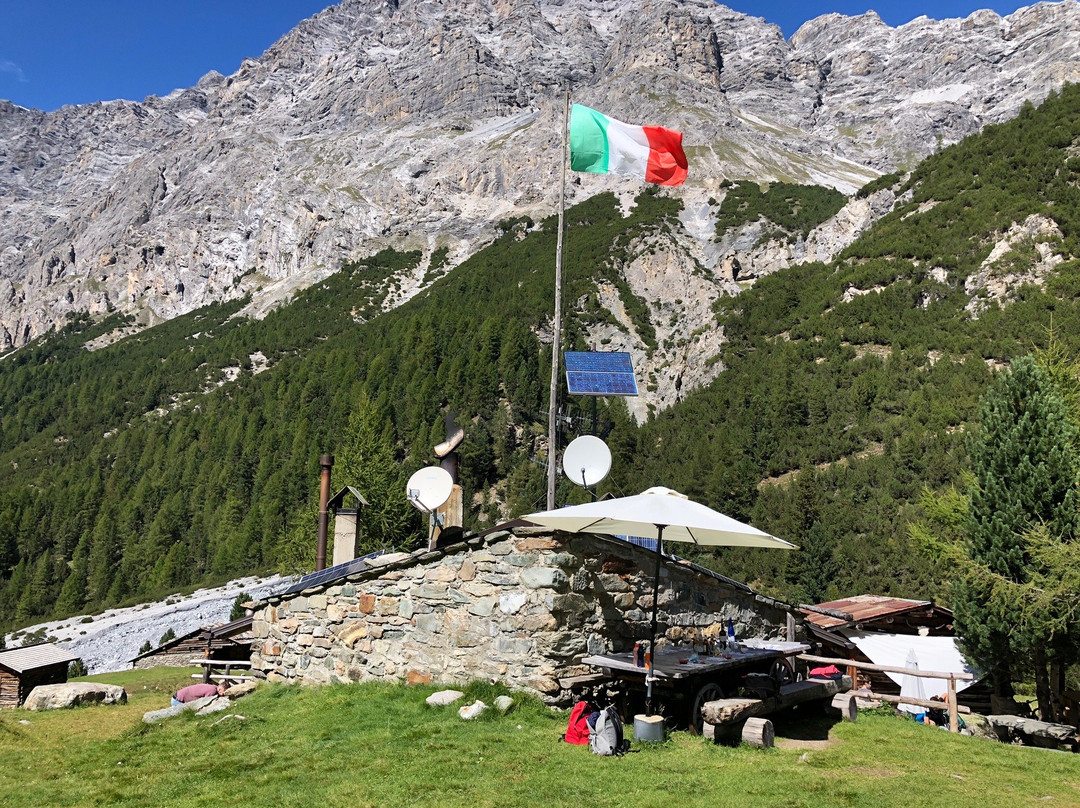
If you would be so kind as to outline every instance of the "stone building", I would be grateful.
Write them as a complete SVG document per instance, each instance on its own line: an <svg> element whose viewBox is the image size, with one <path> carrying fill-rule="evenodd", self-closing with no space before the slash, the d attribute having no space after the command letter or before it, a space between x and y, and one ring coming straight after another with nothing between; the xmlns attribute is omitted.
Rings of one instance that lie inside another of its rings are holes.
<svg viewBox="0 0 1080 808"><path fill-rule="evenodd" d="M587 654L629 650L635 641L649 636L654 552L622 540L589 534L573 535L513 523L444 548L383 556L354 564L352 571L257 602L253 620L252 673L274 682L322 683L379 680L450 683L482 678L530 691L552 704L568 700L567 679L589 672L579 661ZM748 587L687 562L666 559L662 568L658 634L673 642L691 642L707 628L732 619L741 638L784 639L788 633L790 607L754 592Z"/></svg>

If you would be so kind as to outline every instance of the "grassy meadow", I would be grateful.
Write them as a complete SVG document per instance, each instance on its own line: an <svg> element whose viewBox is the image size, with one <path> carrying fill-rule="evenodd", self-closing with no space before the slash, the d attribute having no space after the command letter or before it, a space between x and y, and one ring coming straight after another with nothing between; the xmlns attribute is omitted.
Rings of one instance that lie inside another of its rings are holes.
<svg viewBox="0 0 1080 808"><path fill-rule="evenodd" d="M265 685L224 712L201 717L188 713L152 726L140 723L144 712L168 706L170 692L190 679L191 670L161 669L88 677L126 686L130 699L124 706L96 706L42 713L14 710L0 711L0 806L303 806L363 808L367 806L715 806L766 807L891 806L1080 805L1080 756L1012 746L947 733L884 714L864 713L855 724L833 724L808 716L777 719L778 749L720 747L678 731L662 744L639 745L624 758L602 758L559 741L567 716L517 694L511 712L464 723L454 708L430 708L423 701L435 688L377 685L306 688ZM467 698L491 702L499 690L482 684L468 685Z"/></svg>

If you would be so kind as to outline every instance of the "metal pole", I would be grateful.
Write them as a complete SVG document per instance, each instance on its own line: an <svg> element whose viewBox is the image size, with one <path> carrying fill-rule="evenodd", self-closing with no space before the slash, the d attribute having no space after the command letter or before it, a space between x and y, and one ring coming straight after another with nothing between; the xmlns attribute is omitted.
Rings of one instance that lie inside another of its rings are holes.
<svg viewBox="0 0 1080 808"><path fill-rule="evenodd" d="M653 596L653 603L649 651L649 662L646 680L647 684L646 715L651 714L652 691L654 675L653 674L656 656L657 611L661 564L661 552L663 525L657 525L657 541L655 559L655 566Z"/></svg>
<svg viewBox="0 0 1080 808"><path fill-rule="evenodd" d="M331 470L334 463L334 457L330 453L320 456L320 466L321 472L317 551L316 560L316 571L320 571L326 568L326 560L328 525L328 503L330 498Z"/></svg>
<svg viewBox="0 0 1080 808"><path fill-rule="evenodd" d="M557 395L560 359L562 304L562 270L566 174L567 156L567 135L569 116L569 92L567 87L564 96L564 118L562 130L561 173L558 219L557 250L556 260L551 382L549 395L548 445L547 510L555 509L555 502L557 443Z"/></svg>

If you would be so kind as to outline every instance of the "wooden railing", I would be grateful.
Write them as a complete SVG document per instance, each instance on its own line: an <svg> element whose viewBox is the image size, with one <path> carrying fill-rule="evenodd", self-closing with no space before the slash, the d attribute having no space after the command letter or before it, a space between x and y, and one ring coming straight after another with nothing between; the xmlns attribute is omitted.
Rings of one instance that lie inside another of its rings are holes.
<svg viewBox="0 0 1080 808"><path fill-rule="evenodd" d="M797 658L805 661L840 666L855 669L887 673L896 673L923 678L943 679L947 681L947 692L945 702L881 694L867 693L868 697L894 704L902 703L925 707L929 709L939 709L944 705L948 711L950 732L959 732L958 713L963 712L970 713L970 709L957 705L956 681L971 681L975 678L972 674L964 673L927 671L912 668L877 665L856 660L844 659L803 654Z"/></svg>

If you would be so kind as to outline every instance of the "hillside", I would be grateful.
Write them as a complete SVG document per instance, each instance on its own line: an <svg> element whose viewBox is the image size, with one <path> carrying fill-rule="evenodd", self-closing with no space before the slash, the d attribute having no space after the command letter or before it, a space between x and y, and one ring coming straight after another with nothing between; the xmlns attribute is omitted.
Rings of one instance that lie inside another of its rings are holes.
<svg viewBox="0 0 1080 808"><path fill-rule="evenodd" d="M716 286L698 297L712 321L685 333L670 299L644 296L643 286L672 271L682 284L709 278L695 267L672 267L670 246L682 238L681 200L652 188L629 204L611 195L596 196L568 210L566 298L571 311L566 348L631 344L643 357L682 356L685 368L713 381L701 389L680 389L678 364L638 367L641 385L679 391L640 428L620 400L600 402L595 415L616 455L606 488L622 494L664 483L806 547L789 560L735 550L705 561L791 600L830 589L933 596L942 577L907 546L905 525L922 490L955 482L963 461L963 429L995 368L1045 342L1051 321L1061 343L1076 354L1080 197L1080 88L1072 87L930 158L908 175L884 178L858 195L892 194L894 209L832 263L807 263L770 274L735 296ZM542 503L547 364L556 220L506 220L494 242L403 305L379 315L379 303L421 255L388 250L342 268L259 321L236 316L244 301L209 307L88 352L82 348L119 323L74 319L63 331L17 352L0 365L0 620L22 624L156 596L178 587L303 561L313 552L310 524L319 453L341 450L353 411L363 410L373 444L386 444L400 463L401 477L430 462L448 410L465 426L461 473L470 528L529 512ZM592 423L591 400L568 399L571 431ZM783 190L768 206L808 197ZM583 495L564 481L559 501Z"/></svg>

